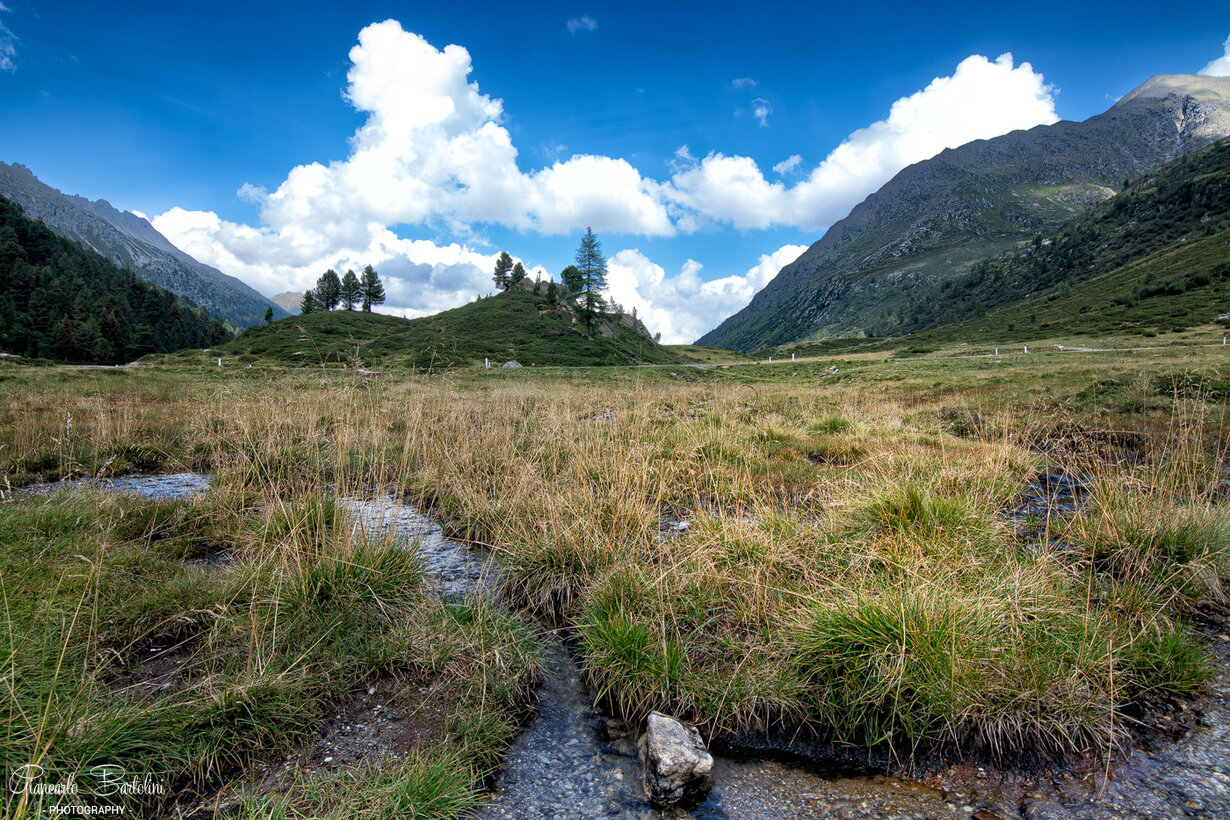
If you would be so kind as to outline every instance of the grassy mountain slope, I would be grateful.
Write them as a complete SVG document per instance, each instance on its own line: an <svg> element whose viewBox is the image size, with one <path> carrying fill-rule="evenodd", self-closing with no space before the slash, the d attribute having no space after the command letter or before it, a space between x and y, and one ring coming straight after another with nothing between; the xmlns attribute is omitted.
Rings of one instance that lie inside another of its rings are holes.
<svg viewBox="0 0 1230 820"><path fill-rule="evenodd" d="M751 357L734 351L690 345L670 345L669 349L678 354L684 361L702 364L739 364L755 361Z"/></svg>
<svg viewBox="0 0 1230 820"><path fill-rule="evenodd" d="M617 365L679 362L679 356L640 333L631 317L603 322L591 340L571 328L571 312L566 305L549 305L547 298L522 289L515 289L437 314L412 320L378 314L340 311L315 313L277 321L268 326L251 328L221 349L233 355L260 357L292 363L355 362L366 367L412 367L421 369L480 364L488 357L494 367L512 359L525 366L568 365Z"/></svg>
<svg viewBox="0 0 1230 820"><path fill-rule="evenodd" d="M886 335L898 333L902 307L910 303L901 293L917 282L940 281L967 273L979 262L1059 229L1086 209L1110 198L1126 181L1230 134L1230 79L1205 77L1162 77L1151 80L1107 112L1082 123L1064 122L970 143L905 169L840 221L756 295L749 306L700 339L699 344L748 351L796 341L846 335Z"/></svg>
<svg viewBox="0 0 1230 820"><path fill-rule="evenodd" d="M1108 335L1119 333L1137 333L1148 337L1211 323L1230 312L1230 229L1223 227L1219 232L1186 244L1174 244L1095 278L1073 285L1064 285L1044 295L996 310L974 320L947 325L914 337L921 342L961 339L1027 340L1061 334Z"/></svg>
<svg viewBox="0 0 1230 820"><path fill-rule="evenodd" d="M119 267L131 269L144 279L192 301L206 310L240 328L262 323L267 308L273 308L275 318L286 316L287 312L238 279L199 262L173 245L146 220L130 212L120 212L104 200L91 201L81 197L67 195L41 182L24 165L0 163L0 194L20 204L29 218L40 219L54 232L95 251Z"/></svg>
<svg viewBox="0 0 1230 820"><path fill-rule="evenodd" d="M1211 323L1230 313L1230 138L1166 164L1131 184L1123 193L1085 213L1056 234L1033 241L1026 247L977 264L969 274L941 282L915 282L901 291L910 304L902 306L904 334L915 348L955 341L986 342L1026 341L1057 336L1131 334L1149 337ZM776 356L784 352L827 353L838 343L866 347L900 346L902 341L846 339L799 343L772 350Z"/></svg>
<svg viewBox="0 0 1230 820"><path fill-rule="evenodd" d="M1207 322L1230 307L1221 300L1221 286L1230 275L1230 142L1229 138L1167 164L1139 180L1104 205L1094 208L1049 238L1038 237L1028 247L976 265L968 275L914 289L911 305L902 311L901 330L910 333L972 319L988 319L982 326L1024 334L1057 324L1090 332L1160 330Z"/></svg>

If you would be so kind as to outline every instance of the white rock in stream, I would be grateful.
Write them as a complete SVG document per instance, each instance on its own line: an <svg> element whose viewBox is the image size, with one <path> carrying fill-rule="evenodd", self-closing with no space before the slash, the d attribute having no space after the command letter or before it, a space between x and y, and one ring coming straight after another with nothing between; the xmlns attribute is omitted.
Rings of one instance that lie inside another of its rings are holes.
<svg viewBox="0 0 1230 820"><path fill-rule="evenodd" d="M643 767L645 788L651 802L659 805L688 807L701 802L707 795L711 787L710 774L714 762L696 728L688 726L677 719L652 711L647 720L646 732L640 742L639 755Z"/></svg>

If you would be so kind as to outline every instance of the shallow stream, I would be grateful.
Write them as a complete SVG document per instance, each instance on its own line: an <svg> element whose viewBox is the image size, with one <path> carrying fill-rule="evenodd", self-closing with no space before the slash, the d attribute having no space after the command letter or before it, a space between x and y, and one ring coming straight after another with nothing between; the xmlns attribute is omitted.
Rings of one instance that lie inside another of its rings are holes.
<svg viewBox="0 0 1230 820"><path fill-rule="evenodd" d="M1230 639L1223 625L1202 630L1217 663L1206 697L1158 721L1171 727L1168 735L1155 731L1129 758L1028 775L965 762L924 776L856 773L836 774L806 764L715 756L712 791L707 802L690 812L656 810L645 801L635 754L635 735L619 721L598 713L565 642L552 632L545 635L546 655L535 715L510 749L489 802L478 813L483 818L727 818L969 818L1119 818L1230 817ZM419 550L441 595L494 592L498 571L491 555L445 537L439 526L408 503L388 495L341 499L366 532L388 535ZM73 483L158 498L183 498L207 490L209 476L189 473L169 476L134 476L100 481L84 480L27 488L25 492L44 492ZM1080 479L1042 474L1013 518L1020 522L1069 513L1085 494Z"/></svg>

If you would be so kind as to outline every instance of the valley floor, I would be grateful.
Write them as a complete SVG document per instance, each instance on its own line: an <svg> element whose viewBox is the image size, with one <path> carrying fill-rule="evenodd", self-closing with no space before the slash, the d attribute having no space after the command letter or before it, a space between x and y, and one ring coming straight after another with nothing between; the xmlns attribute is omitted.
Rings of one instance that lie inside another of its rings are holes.
<svg viewBox="0 0 1230 820"><path fill-rule="evenodd" d="M726 746L753 739L779 751L805 736L813 759L851 748L875 769L919 766L963 795L978 794L977 768L1019 779L1045 772L1126 771L1123 754L1195 732L1224 681L1225 583L1230 574L1226 460L1230 349L1198 347L1074 355L1053 348L1003 358L838 359L709 367L463 370L439 375L223 367L189 360L114 370L37 369L0 360L0 473L6 483L1 513L6 729L0 747L6 769L86 783L97 765L153 774L164 791L79 797L167 817L223 805L245 817L457 816L475 805L532 706L549 627L564 637L605 715L634 727L651 708L680 715ZM393 548L393 535L359 526L347 498L403 497L495 561L490 594L442 595L427 554ZM12 488L65 477L191 470L211 475L208 493L186 500L149 500L85 489L26 498ZM41 816L59 798L31 787L6 796L6 816ZM1059 788L1037 799L1037 816L1076 809L1089 796Z"/></svg>

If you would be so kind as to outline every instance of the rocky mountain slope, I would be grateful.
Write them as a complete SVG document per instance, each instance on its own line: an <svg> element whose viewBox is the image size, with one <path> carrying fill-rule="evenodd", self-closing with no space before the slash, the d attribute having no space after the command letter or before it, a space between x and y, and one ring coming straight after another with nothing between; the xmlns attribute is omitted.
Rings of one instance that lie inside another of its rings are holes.
<svg viewBox="0 0 1230 820"><path fill-rule="evenodd" d="M286 291L281 293L273 295L270 299L277 305L281 307L288 313L293 315L298 313L304 296L304 292L292 291Z"/></svg>
<svg viewBox="0 0 1230 820"><path fill-rule="evenodd" d="M121 270L102 256L52 232L48 227L25 216L18 205L0 196L0 353L35 359L51 359L82 364L117 365L153 352L168 352L187 347L200 348L226 341L231 336L219 319L169 291L141 280L129 270Z"/></svg>
<svg viewBox="0 0 1230 820"><path fill-rule="evenodd" d="M905 169L859 205L755 296L747 307L698 340L698 344L747 351L808 339L855 335L896 335L908 301L903 294L920 281L940 281L969 273L977 263L1055 231L1090 207L1111 198L1128 180L1230 134L1230 78L1180 75L1154 77L1106 112L1080 123L1066 121L967 144Z"/></svg>
<svg viewBox="0 0 1230 820"><path fill-rule="evenodd" d="M146 220L130 212L120 212L104 200L91 201L82 197L67 195L41 182L24 165L0 163L0 194L18 203L28 217L40 220L56 233L95 251L119 267L131 269L145 280L185 297L238 328L262 323L267 309L271 307L278 318L288 315L286 311L241 281L196 260L173 245Z"/></svg>

